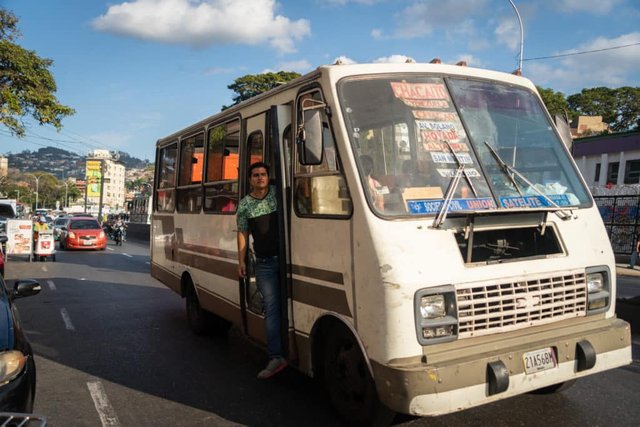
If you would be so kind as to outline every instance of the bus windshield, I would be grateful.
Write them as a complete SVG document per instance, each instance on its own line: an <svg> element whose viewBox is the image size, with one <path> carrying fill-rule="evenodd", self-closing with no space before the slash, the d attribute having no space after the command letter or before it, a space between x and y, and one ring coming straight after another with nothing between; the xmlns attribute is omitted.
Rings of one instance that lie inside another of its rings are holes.
<svg viewBox="0 0 640 427"><path fill-rule="evenodd" d="M347 128L355 153L360 174L369 203L379 214L391 216L414 215L433 215L440 210L448 189L452 198L448 211L474 211L486 209L542 208L587 206L591 201L572 163L537 97L529 90L495 82L446 77L402 75L345 79L338 84L338 92Z"/></svg>

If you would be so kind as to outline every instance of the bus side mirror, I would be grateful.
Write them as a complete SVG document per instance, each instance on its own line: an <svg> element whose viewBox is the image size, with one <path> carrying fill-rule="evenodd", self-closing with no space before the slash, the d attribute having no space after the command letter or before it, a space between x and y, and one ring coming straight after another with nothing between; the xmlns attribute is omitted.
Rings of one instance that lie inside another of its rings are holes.
<svg viewBox="0 0 640 427"><path fill-rule="evenodd" d="M323 143L322 139L323 135L322 117L320 108L303 110L303 122L298 133L299 155L299 160L302 165L318 165L322 163L323 147Z"/></svg>

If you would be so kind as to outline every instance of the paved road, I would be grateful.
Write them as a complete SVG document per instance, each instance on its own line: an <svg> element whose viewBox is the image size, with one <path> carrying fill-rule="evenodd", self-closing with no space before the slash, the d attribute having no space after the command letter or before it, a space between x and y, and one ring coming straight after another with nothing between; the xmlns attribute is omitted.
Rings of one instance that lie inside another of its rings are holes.
<svg viewBox="0 0 640 427"><path fill-rule="evenodd" d="M106 252L59 252L55 262L29 264L21 260L11 260L7 270L8 279L31 276L40 279L44 287L40 295L18 301L24 326L36 352L38 378L35 411L47 415L52 426L205 426L218 425L283 426L331 426L339 424L322 390L310 379L290 369L268 382L256 381L255 375L264 363L264 353L233 329L227 339L194 336L187 330L183 300L150 277L148 247L128 241L123 248L110 245ZM420 419L398 416L395 424L410 426L449 426L453 425L496 426L560 424L565 426L600 425L637 426L640 415L640 364L636 361L633 365L584 379L564 393L549 396L527 395L435 419ZM637 361L640 341L635 335L635 357Z"/></svg>

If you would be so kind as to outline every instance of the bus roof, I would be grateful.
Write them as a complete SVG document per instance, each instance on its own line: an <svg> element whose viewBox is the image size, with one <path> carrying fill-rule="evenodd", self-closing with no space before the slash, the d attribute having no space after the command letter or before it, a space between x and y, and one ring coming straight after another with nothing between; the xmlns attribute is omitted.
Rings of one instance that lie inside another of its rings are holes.
<svg viewBox="0 0 640 427"><path fill-rule="evenodd" d="M492 79L527 87L535 91L535 85L528 79L509 73L478 68L456 65L410 62L412 63L374 63L352 64L339 64L323 65L308 73L284 84L203 119L167 136L160 138L155 145L160 146L176 139L181 135L200 129L208 123L226 117L232 118L238 111L273 95L316 79L321 76L325 76L332 81L337 81L345 77L351 76L375 74L410 73L421 73L453 75L486 79Z"/></svg>

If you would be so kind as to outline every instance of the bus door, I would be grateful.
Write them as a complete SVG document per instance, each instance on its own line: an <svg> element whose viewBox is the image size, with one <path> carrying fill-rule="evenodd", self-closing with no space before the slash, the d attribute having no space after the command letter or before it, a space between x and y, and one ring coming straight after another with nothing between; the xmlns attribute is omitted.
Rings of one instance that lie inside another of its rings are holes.
<svg viewBox="0 0 640 427"><path fill-rule="evenodd" d="M309 138L312 133L320 134L322 139L322 151L315 164L311 164L302 151L303 144L295 142L292 159L293 167L291 229L291 258L293 307L292 314L296 327L306 334L311 333L299 319L308 319L320 313L330 312L344 317L354 317L351 312L352 296L352 237L351 226L352 204L328 114L329 108L325 105L320 88L300 93L296 103L297 128L304 128L304 135L297 129L295 139ZM315 113L316 131L312 132L311 121L307 122ZM300 351L309 347L298 345Z"/></svg>
<svg viewBox="0 0 640 427"><path fill-rule="evenodd" d="M248 184L248 168L252 163L263 161L270 166L271 185L275 186L279 209L280 260L282 308L283 342L285 350L287 341L285 338L288 324L287 285L287 264L288 254L287 222L286 183L290 181L285 178L287 174L285 162L281 160L283 155L282 142L285 129L290 129L291 113L291 108L287 106L274 106L270 111L252 117L246 120L246 133L247 137L245 154L244 175L244 189L243 194L248 194L251 190ZM250 250L248 268L248 276L241 286L241 296L243 315L245 322L246 334L260 342L266 344L266 333L264 317L262 296L259 292L255 281L254 262L254 255Z"/></svg>

